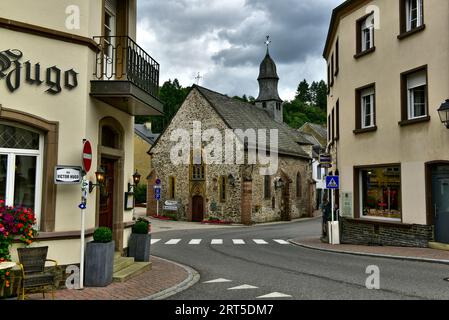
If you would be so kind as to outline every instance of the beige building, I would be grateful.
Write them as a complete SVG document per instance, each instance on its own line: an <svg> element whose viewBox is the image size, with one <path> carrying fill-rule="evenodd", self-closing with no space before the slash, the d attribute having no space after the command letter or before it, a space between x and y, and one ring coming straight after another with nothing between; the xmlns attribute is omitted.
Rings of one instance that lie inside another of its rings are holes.
<svg viewBox="0 0 449 320"><path fill-rule="evenodd" d="M342 241L348 243L367 243L410 246L427 246L429 241L449 243L449 131L442 125L437 111L443 102L449 98L449 2L437 0L349 0L334 9L324 52L328 65L329 94L328 99L328 146L333 156L334 165L333 172L340 174L341 186L339 201L341 212L344 217L342 225Z"/></svg>
<svg viewBox="0 0 449 320"><path fill-rule="evenodd" d="M134 166L135 170L144 178L148 177L151 172L151 158L148 152L157 139L160 134L154 134L151 129L151 124L152 123L148 122L144 124L136 124L134 128Z"/></svg>
<svg viewBox="0 0 449 320"><path fill-rule="evenodd" d="M259 77L260 93L255 105L239 101L199 86L194 86L167 128L150 150L154 172L149 176L148 195L148 215L155 215L157 211L157 204L154 198L154 186L157 179L161 179L161 203L159 207L159 214L166 213L163 206L168 199L172 204L164 207L169 210L175 204L178 220L199 221L211 218L246 224L293 219L311 215L314 183L312 179L311 160L312 144L299 133L282 122L282 104L277 92L277 83L278 79L275 63L268 54L261 64ZM263 142L262 149L266 150L266 143L270 141L269 132L272 128L278 130L278 165L272 173L262 175L260 169L264 166L260 163L247 162L252 144L246 140L238 137L235 130L266 131L258 136L264 135L267 140ZM208 149L212 139L206 138L200 143L202 150L202 159L193 162L193 148L194 122L200 122L203 134L212 129L219 133L222 142L221 151ZM246 159L244 163L235 161L237 157L231 156L231 162L223 152L230 149L236 150L242 148ZM187 139L188 149L177 150L177 138L171 137L176 131L182 129L184 133L181 137ZM180 163L172 162L172 155L183 155L187 152L188 161ZM235 143L225 145L226 135L228 131ZM213 162L204 161L211 157L215 158Z"/></svg>
<svg viewBox="0 0 449 320"><path fill-rule="evenodd" d="M134 172L133 145L135 115L156 115L162 113L162 104L157 100L159 65L136 42L136 0L48 0L38 1L18 0L12 5L0 4L0 196L9 205L22 205L34 209L38 221L39 237L33 246L49 245L49 256L62 264L79 263L80 238L80 185L55 185L55 167L60 165L81 166L83 139L89 140L92 146L92 169L86 174L89 181L96 183L95 173L101 167L105 172L105 185L102 193L97 186L87 195L86 233L89 240L96 226L112 227L117 252L126 248L132 222L132 210L124 210L124 199ZM140 69L136 69L136 61L140 61Z"/></svg>

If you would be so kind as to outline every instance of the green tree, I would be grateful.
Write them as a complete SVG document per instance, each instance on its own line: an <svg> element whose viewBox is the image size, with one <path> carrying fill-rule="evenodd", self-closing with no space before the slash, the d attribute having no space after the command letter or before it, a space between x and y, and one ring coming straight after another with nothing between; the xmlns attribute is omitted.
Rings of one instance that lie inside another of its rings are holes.
<svg viewBox="0 0 449 320"><path fill-rule="evenodd" d="M299 83L296 94L295 99L301 101L305 103L310 103L312 102L309 84L308 83L306 79L305 79Z"/></svg>
<svg viewBox="0 0 449 320"><path fill-rule="evenodd" d="M158 116L136 117L135 123L143 123L147 121L151 121L152 125L152 129L154 133L161 133L168 125L173 117L174 116L185 99L187 95L190 90L190 87L186 87L184 88L180 85L178 80L174 79L173 81L169 80L165 82L162 86L159 91L159 99L163 102L164 106L164 115Z"/></svg>

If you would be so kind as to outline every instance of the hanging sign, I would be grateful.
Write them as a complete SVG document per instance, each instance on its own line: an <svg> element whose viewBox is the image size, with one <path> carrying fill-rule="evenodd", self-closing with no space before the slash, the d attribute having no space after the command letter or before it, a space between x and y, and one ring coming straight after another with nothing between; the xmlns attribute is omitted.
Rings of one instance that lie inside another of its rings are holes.
<svg viewBox="0 0 449 320"><path fill-rule="evenodd" d="M78 166L56 166L55 168L54 179L55 184L80 184L82 179L82 168Z"/></svg>

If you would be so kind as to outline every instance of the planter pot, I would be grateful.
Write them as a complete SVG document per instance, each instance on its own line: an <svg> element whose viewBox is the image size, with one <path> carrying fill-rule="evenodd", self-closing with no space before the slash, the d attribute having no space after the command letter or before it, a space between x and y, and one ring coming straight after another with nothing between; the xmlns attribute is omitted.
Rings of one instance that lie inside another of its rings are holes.
<svg viewBox="0 0 449 320"><path fill-rule="evenodd" d="M0 278L0 300L15 297L17 296L21 281L21 277L12 273L12 276L8 278L9 283L9 287L6 287L6 282L4 279Z"/></svg>
<svg viewBox="0 0 449 320"><path fill-rule="evenodd" d="M139 234L131 233L128 246L128 253L129 257L134 257L135 261L142 262L149 262L150 255L151 234Z"/></svg>
<svg viewBox="0 0 449 320"><path fill-rule="evenodd" d="M85 276L84 282L86 286L95 287L104 287L112 283L113 276L114 254L115 243L113 241L108 243L99 243L91 242L87 243L86 247L85 256Z"/></svg>

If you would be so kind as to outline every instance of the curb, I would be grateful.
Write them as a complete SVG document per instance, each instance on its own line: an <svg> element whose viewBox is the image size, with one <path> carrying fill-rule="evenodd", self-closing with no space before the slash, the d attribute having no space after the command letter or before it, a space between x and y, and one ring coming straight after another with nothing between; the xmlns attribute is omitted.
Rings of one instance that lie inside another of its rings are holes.
<svg viewBox="0 0 449 320"><path fill-rule="evenodd" d="M299 242L295 242L293 239L287 240L294 245L308 249L314 250L334 253L341 254L353 255L373 257L377 257L398 260L406 260L411 261L431 263L435 263L449 265L449 260L443 260L427 258L420 258L416 257L402 256L382 254L371 253L359 252L356 251L352 252L341 250L337 250L317 247L309 245L304 244Z"/></svg>
<svg viewBox="0 0 449 320"><path fill-rule="evenodd" d="M169 288L147 297L138 300L162 300L174 295L185 290L186 290L195 284L200 280L200 276L198 272L192 268L188 266L177 263L173 261L155 256L155 257L159 259L176 265L184 269L188 273L188 277L180 283Z"/></svg>

